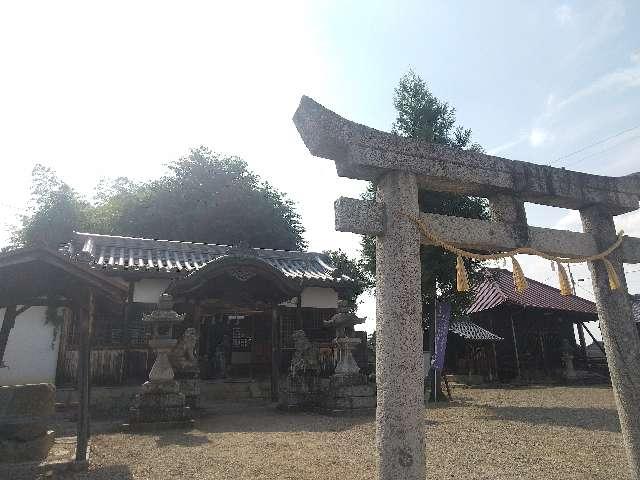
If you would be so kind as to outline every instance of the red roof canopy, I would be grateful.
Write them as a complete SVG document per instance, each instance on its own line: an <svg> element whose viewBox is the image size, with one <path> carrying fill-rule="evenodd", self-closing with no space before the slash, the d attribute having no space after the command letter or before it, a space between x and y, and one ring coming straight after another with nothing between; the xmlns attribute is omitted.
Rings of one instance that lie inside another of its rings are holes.
<svg viewBox="0 0 640 480"><path fill-rule="evenodd" d="M540 282L527 278L528 288L522 293L516 292L513 280L512 272L502 269L487 269L485 280L479 285L473 288L475 295L474 303L466 310L469 314L492 309L504 303L514 304L529 308L546 309L586 314L597 317L596 307L595 303L575 295L563 296L558 289Z"/></svg>

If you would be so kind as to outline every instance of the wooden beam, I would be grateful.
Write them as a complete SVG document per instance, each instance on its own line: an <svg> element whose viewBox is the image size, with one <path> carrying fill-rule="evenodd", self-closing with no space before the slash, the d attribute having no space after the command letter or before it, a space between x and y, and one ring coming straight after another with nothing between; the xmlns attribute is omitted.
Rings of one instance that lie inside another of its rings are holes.
<svg viewBox="0 0 640 480"><path fill-rule="evenodd" d="M135 286L134 282L129 281L127 299L122 308L123 316L123 342L124 346L122 367L122 379L126 381L129 375L129 359L131 347L130 328L134 297L134 292Z"/></svg>
<svg viewBox="0 0 640 480"><path fill-rule="evenodd" d="M30 248L15 250L0 256L0 269L35 263L54 268L58 271L57 275L63 273L70 276L76 281L95 289L101 296L107 296L115 301L121 301L125 298L127 290L127 285L122 280L106 277L100 272L91 268L87 265L81 263L70 261L69 258L58 252L44 248Z"/></svg>
<svg viewBox="0 0 640 480"><path fill-rule="evenodd" d="M72 301L65 299L52 299L50 300L46 298L20 297L12 295L11 297L0 299L0 308L4 308L13 305L27 305L30 307L42 306L61 307L72 307Z"/></svg>
<svg viewBox="0 0 640 480"><path fill-rule="evenodd" d="M17 312L16 305L12 305L6 307L4 314L2 326L0 329L0 367L4 365L4 356L10 333L13 328L15 324L15 320L17 316Z"/></svg>
<svg viewBox="0 0 640 480"><path fill-rule="evenodd" d="M578 333L580 348L581 353L587 362L588 363L586 348L586 345L584 333L584 327L582 323L583 322L578 322L576 325Z"/></svg>
<svg viewBox="0 0 640 480"><path fill-rule="evenodd" d="M84 462L88 462L88 446L90 435L90 414L89 409L90 391L91 357L91 341L94 317L95 315L95 302L93 290L88 290L87 309L81 307L77 307L79 324L81 335L81 340L79 360L79 367L78 386L80 397L80 410L77 430L76 463Z"/></svg>
<svg viewBox="0 0 640 480"><path fill-rule="evenodd" d="M18 309L16 311L16 317L23 313L30 308L31 308L32 305L23 305Z"/></svg>
<svg viewBox="0 0 640 480"><path fill-rule="evenodd" d="M513 312L509 311L509 315L511 326L513 340L514 352L514 356L516 364L517 372L517 378L519 379L521 376L521 372L519 354L517 342L517 338L513 316Z"/></svg>
<svg viewBox="0 0 640 480"><path fill-rule="evenodd" d="M302 302L301 295L300 293L297 297L296 302L296 329L301 330L305 329L304 328L304 321L302 313Z"/></svg>
<svg viewBox="0 0 640 480"><path fill-rule="evenodd" d="M514 223L481 220L425 213L421 213L421 219L433 233L443 240L467 249L491 251L501 251L510 250L521 246L528 246L547 253L560 256L586 256L599 253L592 234L530 226L526 227L528 241L526 245L520 243L522 226ZM336 229L340 231L371 235L381 235L384 231L384 206L377 202L342 197L335 203ZM640 238L626 237L621 247L625 263L640 263ZM423 236L422 243L429 243Z"/></svg>
<svg viewBox="0 0 640 480"><path fill-rule="evenodd" d="M595 345L598 347L605 356L606 359L606 352L601 342L597 340L584 323L585 322L579 322L590 337Z"/></svg>
<svg viewBox="0 0 640 480"><path fill-rule="evenodd" d="M273 402L278 401L279 393L279 376L280 348L279 341L280 325L278 307L274 306L272 310L271 327L271 399Z"/></svg>

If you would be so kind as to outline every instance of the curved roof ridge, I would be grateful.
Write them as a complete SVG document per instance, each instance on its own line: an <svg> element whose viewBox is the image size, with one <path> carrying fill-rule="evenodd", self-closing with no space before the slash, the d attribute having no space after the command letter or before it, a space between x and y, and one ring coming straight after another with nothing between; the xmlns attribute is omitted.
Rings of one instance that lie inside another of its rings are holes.
<svg viewBox="0 0 640 480"><path fill-rule="evenodd" d="M183 240L175 240L155 238L102 234L87 232L82 232L74 231L72 235L82 238L91 237L95 237L106 240L112 239L115 240L125 240L149 242L159 242L171 244L182 245L221 247L233 248L234 245L220 243L187 241ZM321 252L298 250L277 249L262 247L248 247L248 250L253 250L257 252L267 252L304 255L313 255L325 257L326 255Z"/></svg>

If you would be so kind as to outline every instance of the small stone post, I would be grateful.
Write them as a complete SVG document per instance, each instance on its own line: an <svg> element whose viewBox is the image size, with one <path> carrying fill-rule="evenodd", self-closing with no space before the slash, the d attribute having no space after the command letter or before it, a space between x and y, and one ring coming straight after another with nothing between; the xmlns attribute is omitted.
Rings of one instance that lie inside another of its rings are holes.
<svg viewBox="0 0 640 480"><path fill-rule="evenodd" d="M620 278L621 286L618 290L610 290L607 271L602 261L589 262L589 269L591 273L597 308L614 394L617 405L624 445L630 463L631 479L640 480L640 337L631 316L631 305L626 284L620 250L619 248L608 257ZM616 233L612 215L599 205L580 210L584 231L593 235L599 252L605 249L615 241Z"/></svg>
<svg viewBox="0 0 640 480"><path fill-rule="evenodd" d="M424 480L425 473L424 418L421 287L421 274L419 249L420 239L417 227L400 213L417 216L419 212L417 183L414 174L392 170L380 179L378 186L377 200L385 205L386 215L386 231L377 237L376 250L376 322L377 340L376 344L377 422L376 440L379 457L379 480Z"/></svg>

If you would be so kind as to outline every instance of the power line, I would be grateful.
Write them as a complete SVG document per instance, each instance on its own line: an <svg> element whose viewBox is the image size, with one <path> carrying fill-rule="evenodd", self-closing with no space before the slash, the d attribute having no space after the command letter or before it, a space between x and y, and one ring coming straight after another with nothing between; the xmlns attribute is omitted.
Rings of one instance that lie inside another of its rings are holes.
<svg viewBox="0 0 640 480"><path fill-rule="evenodd" d="M579 163L588 158L605 153L614 149L624 144L634 140L640 138L640 134L632 137L625 139L609 147L604 149L597 152L593 152L578 159L574 161L566 163L565 166L573 165Z"/></svg>
<svg viewBox="0 0 640 480"><path fill-rule="evenodd" d="M594 296L594 293L581 285L577 283L574 285L576 286L591 296Z"/></svg>
<svg viewBox="0 0 640 480"><path fill-rule="evenodd" d="M600 140L574 151L567 154L561 156L551 161L548 165L552 165L560 161L582 152L589 149L593 147L604 143L612 139L634 130L640 128L640 125L638 125L627 129Z"/></svg>

